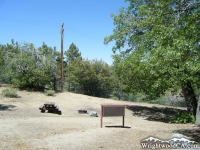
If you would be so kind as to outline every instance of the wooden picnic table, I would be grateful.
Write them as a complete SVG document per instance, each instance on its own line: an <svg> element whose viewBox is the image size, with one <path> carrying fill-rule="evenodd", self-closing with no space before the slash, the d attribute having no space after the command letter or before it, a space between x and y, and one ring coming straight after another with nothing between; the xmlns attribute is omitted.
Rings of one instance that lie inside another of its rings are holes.
<svg viewBox="0 0 200 150"><path fill-rule="evenodd" d="M39 108L43 114L47 109L48 111L49 112L53 112L61 115L61 110L58 109L60 108L56 105L55 104L54 102L45 102L43 106L42 104Z"/></svg>

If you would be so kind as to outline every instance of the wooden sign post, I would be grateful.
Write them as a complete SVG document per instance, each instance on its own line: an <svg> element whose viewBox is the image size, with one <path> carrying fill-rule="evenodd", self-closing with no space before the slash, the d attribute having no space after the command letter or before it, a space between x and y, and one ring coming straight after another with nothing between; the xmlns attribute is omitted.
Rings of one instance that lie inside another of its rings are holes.
<svg viewBox="0 0 200 150"><path fill-rule="evenodd" d="M108 104L104 104L106 105L101 105L101 114L100 125L102 129L103 117L113 117L120 116L124 117L122 119L122 125L124 128L124 123L125 109L125 105L120 105Z"/></svg>

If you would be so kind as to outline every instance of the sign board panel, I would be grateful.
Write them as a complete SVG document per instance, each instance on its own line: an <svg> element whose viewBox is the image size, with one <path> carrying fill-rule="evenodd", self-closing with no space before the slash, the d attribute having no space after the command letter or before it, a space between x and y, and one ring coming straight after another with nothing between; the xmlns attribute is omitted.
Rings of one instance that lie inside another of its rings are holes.
<svg viewBox="0 0 200 150"><path fill-rule="evenodd" d="M101 122L101 128L102 126L103 117L113 117L120 116L124 117L122 119L122 125L124 128L124 123L125 109L125 105L119 105L108 104L104 105L101 105L101 119L100 124Z"/></svg>
<svg viewBox="0 0 200 150"><path fill-rule="evenodd" d="M115 116L125 116L125 110L124 105L104 105L102 109L102 114L103 112L102 116L104 117Z"/></svg>

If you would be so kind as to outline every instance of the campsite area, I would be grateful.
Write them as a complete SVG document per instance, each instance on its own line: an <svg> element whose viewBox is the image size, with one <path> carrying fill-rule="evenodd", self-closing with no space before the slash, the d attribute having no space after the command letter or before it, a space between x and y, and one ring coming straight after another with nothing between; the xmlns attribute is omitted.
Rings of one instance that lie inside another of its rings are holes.
<svg viewBox="0 0 200 150"><path fill-rule="evenodd" d="M173 134L178 133L183 134L196 142L200 142L200 130L195 124L171 124L167 123L169 118L172 116L177 109L184 110L183 108L168 107L159 105L133 102L121 101L94 97L78 94L68 92L58 93L54 96L46 96L43 92L18 91L19 98L7 98L0 95L0 142L1 140L0 149L3 150L13 150L11 149L20 150L49 150L64 149L69 150L73 149L90 150L102 149L109 150L113 149L118 150L141 149L141 140L151 136L164 140L169 139ZM100 128L100 108L101 104L126 104L125 115L125 127L121 129L122 117L103 117L103 128ZM51 113L41 113L39 107L46 102L55 102L59 107L62 112L62 115ZM98 113L98 117L91 117L86 114L79 114L77 111L81 109L91 111L95 111ZM4 89L8 87L0 87L0 93Z"/></svg>

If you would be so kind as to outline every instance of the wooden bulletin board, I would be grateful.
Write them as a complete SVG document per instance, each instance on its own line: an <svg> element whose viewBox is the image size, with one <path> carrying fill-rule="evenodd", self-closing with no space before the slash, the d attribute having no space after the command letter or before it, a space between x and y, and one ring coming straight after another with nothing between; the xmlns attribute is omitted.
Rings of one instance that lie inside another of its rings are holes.
<svg viewBox="0 0 200 150"><path fill-rule="evenodd" d="M108 104L104 104L106 105L101 105L101 118L100 122L101 126L102 129L103 117L113 117L122 116L122 125L124 128L124 123L125 109L125 105L120 105Z"/></svg>

